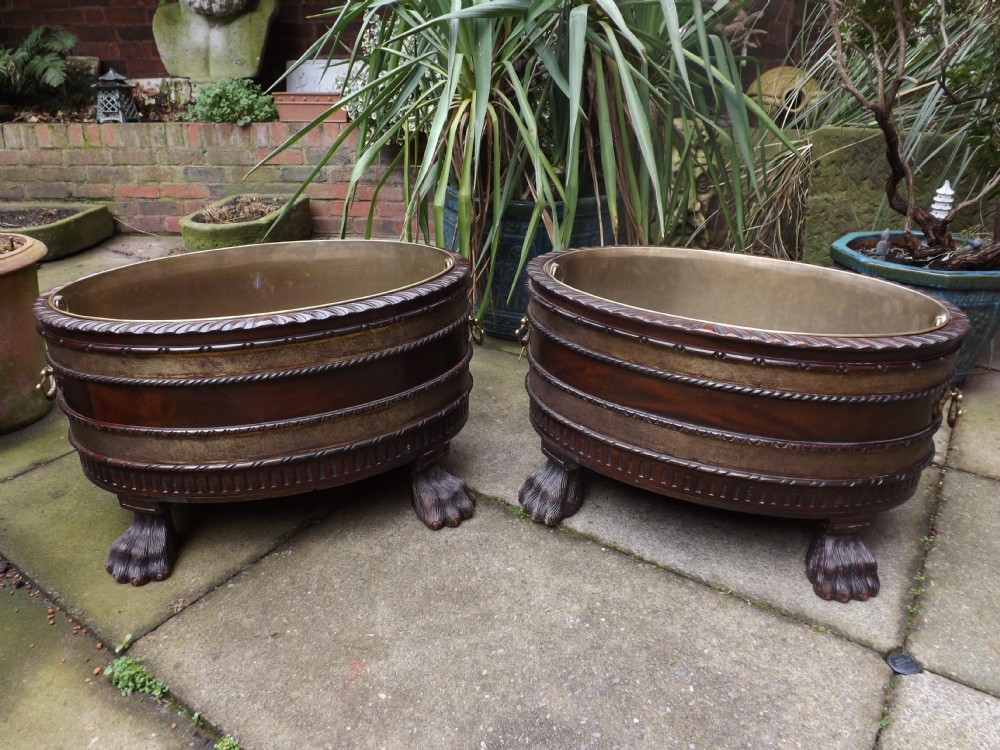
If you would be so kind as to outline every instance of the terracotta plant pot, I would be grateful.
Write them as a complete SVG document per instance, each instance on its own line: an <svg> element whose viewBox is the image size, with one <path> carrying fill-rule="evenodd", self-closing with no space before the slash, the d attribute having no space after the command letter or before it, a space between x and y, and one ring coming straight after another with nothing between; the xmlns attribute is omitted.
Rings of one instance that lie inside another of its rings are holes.
<svg viewBox="0 0 1000 750"><path fill-rule="evenodd" d="M970 328L956 366L955 382L960 382L965 379L981 355L994 339L1000 325L1000 271L954 271L922 268L879 260L864 253L863 248L871 248L880 240L880 233L866 232L855 232L844 235L831 245L831 257L836 265L865 275L896 282L946 301L960 308L969 318Z"/></svg>
<svg viewBox="0 0 1000 750"><path fill-rule="evenodd" d="M50 410L54 393L50 371L46 366L43 341L36 331L31 307L38 296L36 265L47 251L44 243L20 234L0 233L0 243L6 248L12 238L24 243L20 248L11 252L0 252L0 434L12 432L40 419Z"/></svg>
<svg viewBox="0 0 1000 750"><path fill-rule="evenodd" d="M311 122L328 111L330 107L339 100L340 95L336 93L275 92L273 96L279 113L279 120L286 122ZM347 122L347 116L345 110L337 110L324 119L328 122Z"/></svg>
<svg viewBox="0 0 1000 750"><path fill-rule="evenodd" d="M296 201L291 211L279 219L283 209L278 209L260 218L232 223L211 223L199 220L205 211L219 208L243 196L230 196L210 204L207 208L185 216L179 222L186 250L194 251L253 244L264 242L283 242L309 239L312 233L312 224L308 196L302 195ZM287 199L288 196L263 195L254 197Z"/></svg>

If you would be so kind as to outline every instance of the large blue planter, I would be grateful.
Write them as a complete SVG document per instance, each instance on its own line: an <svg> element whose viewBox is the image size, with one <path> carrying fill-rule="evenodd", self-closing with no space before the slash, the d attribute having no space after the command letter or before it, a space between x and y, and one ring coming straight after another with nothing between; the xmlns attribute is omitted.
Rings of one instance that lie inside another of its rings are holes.
<svg viewBox="0 0 1000 750"><path fill-rule="evenodd" d="M496 337L514 340L521 320L526 314L528 301L526 284L518 271L523 243L535 205L528 201L511 201L502 220L494 273L489 291L490 299L482 324L484 332ZM577 248L614 244L614 233L606 201L591 196L578 199L570 247ZM445 248L456 252L457 206L457 194L449 189L446 199L444 217ZM552 251L552 245L544 228L539 224L524 264L524 269L532 258Z"/></svg>
<svg viewBox="0 0 1000 750"><path fill-rule="evenodd" d="M1000 323L1000 271L953 271L921 268L879 260L865 254L860 248L874 246L881 234L872 232L852 232L841 237L831 245L831 257L836 265L867 275L899 283L947 301L962 309L970 320L970 329L958 359L955 378L957 382L964 380L983 351L995 337Z"/></svg>

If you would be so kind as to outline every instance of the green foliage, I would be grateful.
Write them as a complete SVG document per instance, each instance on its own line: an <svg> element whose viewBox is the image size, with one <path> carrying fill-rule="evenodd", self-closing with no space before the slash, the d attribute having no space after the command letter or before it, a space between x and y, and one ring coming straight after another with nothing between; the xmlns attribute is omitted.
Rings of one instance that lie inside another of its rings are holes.
<svg viewBox="0 0 1000 750"><path fill-rule="evenodd" d="M228 735L226 735L217 742L214 746L214 750L241 750L239 743L235 739Z"/></svg>
<svg viewBox="0 0 1000 750"><path fill-rule="evenodd" d="M761 156L750 120L751 110L780 141L784 136L742 91L736 57L721 28L739 4L587 0L349 0L326 13L331 28L302 58L309 59L328 49L351 48L348 92L337 105L352 114L352 120L312 173L314 178L338 149L353 146L357 153L345 203L343 232L357 188L389 142L402 143L392 167L401 166L407 211L403 222L405 238L416 225L443 246L444 207L449 186L457 191L457 248L473 261L479 280L489 278L504 210L513 200L526 199L535 204L522 252L522 267L535 230L548 232L554 248L565 247L572 232L578 195L594 194L606 197L619 240L640 243L689 242L707 229L709 216L690 221L698 194L718 195L718 219L729 229L737 246L742 246L744 190L757 191ZM388 177L388 170L372 198L372 214ZM281 146L286 148L316 125L316 121Z"/></svg>
<svg viewBox="0 0 1000 750"><path fill-rule="evenodd" d="M0 102L31 108L52 109L64 104L77 104L90 96L89 81L84 74L67 62L67 55L76 43L76 38L62 27L40 26L33 29L17 49L0 46Z"/></svg>
<svg viewBox="0 0 1000 750"><path fill-rule="evenodd" d="M274 121L279 117L273 97L269 94L263 93L257 84L246 79L236 78L206 83L197 87L194 100L188 112L188 120L205 122L233 122L241 126L256 122Z"/></svg>
<svg viewBox="0 0 1000 750"><path fill-rule="evenodd" d="M157 698L161 698L168 694L169 690L163 682L149 673L136 658L121 656L112 661L107 673L113 685L124 695L129 695L135 692L145 693Z"/></svg>

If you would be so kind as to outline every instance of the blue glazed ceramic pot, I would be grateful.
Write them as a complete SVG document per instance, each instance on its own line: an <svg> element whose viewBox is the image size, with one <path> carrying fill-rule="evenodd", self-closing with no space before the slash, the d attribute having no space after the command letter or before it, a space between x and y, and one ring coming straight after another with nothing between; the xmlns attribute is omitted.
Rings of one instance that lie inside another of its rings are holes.
<svg viewBox="0 0 1000 750"><path fill-rule="evenodd" d="M961 382L968 375L980 355L995 337L1000 323L1000 271L955 271L915 267L879 260L864 253L862 248L871 247L880 239L880 232L851 232L831 244L831 257L836 265L862 274L896 282L950 302L964 311L969 319L971 327L960 354L954 381Z"/></svg>

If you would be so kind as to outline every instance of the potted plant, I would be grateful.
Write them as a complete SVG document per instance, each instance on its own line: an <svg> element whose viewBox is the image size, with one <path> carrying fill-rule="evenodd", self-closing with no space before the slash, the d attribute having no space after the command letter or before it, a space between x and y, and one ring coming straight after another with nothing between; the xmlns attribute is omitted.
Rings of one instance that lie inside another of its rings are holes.
<svg viewBox="0 0 1000 750"><path fill-rule="evenodd" d="M79 109L91 103L93 96L91 86L93 79L83 67L74 64L67 56L76 43L76 38L64 28L43 25L34 28L16 49L0 45L0 105L5 109L0 115L0 121L11 119L21 110L55 111L61 109Z"/></svg>
<svg viewBox="0 0 1000 750"><path fill-rule="evenodd" d="M179 220L180 230L187 251L194 251L267 242L282 242L308 239L312 233L312 223L308 196L300 195L290 201L288 196L272 195L238 194L221 199Z"/></svg>
<svg viewBox="0 0 1000 750"><path fill-rule="evenodd" d="M959 360L956 379L965 379L983 348L994 338L1000 318L1000 212L996 212L991 240L972 240L951 235L950 225L963 210L979 208L1000 189L1000 85L1000 15L995 0L971 0L928 4L899 0L887 4L873 0L828 0L832 51L829 58L843 88L869 115L884 138L889 174L884 186L888 207L903 217L901 231L886 234L853 232L834 242L831 252L836 264L914 286L959 305L969 316L972 327ZM920 164L920 146L938 151L950 148L957 158L952 163L977 167L978 177L961 199L956 200L950 182L944 182L923 206L914 183L914 164Z"/></svg>
<svg viewBox="0 0 1000 750"><path fill-rule="evenodd" d="M55 388L50 369L46 366L43 342L35 328L32 306L39 293L36 269L37 262L46 254L46 246L41 242L21 234L0 232L0 346L0 434L15 431L41 418L49 411Z"/></svg>
<svg viewBox="0 0 1000 750"><path fill-rule="evenodd" d="M57 260L93 246L113 235L115 230L114 220L107 206L96 204L60 202L24 202L20 203L0 203L0 229L14 230L40 241L47 247L47 253L42 261Z"/></svg>
<svg viewBox="0 0 1000 750"><path fill-rule="evenodd" d="M355 148L356 162L347 189L343 229L360 180L389 147L393 158L374 191L372 212L386 186L402 191L406 207L402 233L408 240L418 231L438 245L447 247L446 226L454 226L454 248L474 261L479 318L486 312L509 208L524 200L523 234L518 238L512 282L519 277L539 232L557 250L574 244L582 196L592 196L607 205L584 222L592 237L639 243L686 242L708 230L706 216L692 223L692 203L707 186L718 198L718 215L736 238L742 235L743 186L756 186L759 154L748 114L754 112L769 131L784 138L759 108L743 94L731 45L722 35L730 11L635 0L614 3L499 0L487 3L402 0L350 0L329 14L331 28L304 57L312 58L324 45L337 55L345 45L350 51L347 83L339 104L352 118L311 175L315 177L339 148ZM308 125L274 153L306 135ZM449 201L454 205L453 222L445 217Z"/></svg>

